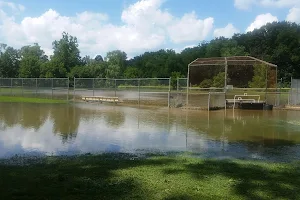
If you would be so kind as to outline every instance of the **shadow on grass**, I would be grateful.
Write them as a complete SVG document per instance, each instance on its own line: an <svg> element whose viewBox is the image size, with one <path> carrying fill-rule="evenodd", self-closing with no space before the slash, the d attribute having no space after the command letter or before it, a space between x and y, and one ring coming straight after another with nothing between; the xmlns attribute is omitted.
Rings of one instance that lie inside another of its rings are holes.
<svg viewBox="0 0 300 200"><path fill-rule="evenodd" d="M74 157L48 157L39 162L24 166L0 164L0 199L7 199L127 199L221 199L276 199L280 198L291 199L300 199L300 168L298 164L280 164L264 163L253 161L226 161L191 158L173 155L169 156L158 156L152 155L146 158L137 158L132 155L120 154L107 154L95 156L90 155Z"/></svg>

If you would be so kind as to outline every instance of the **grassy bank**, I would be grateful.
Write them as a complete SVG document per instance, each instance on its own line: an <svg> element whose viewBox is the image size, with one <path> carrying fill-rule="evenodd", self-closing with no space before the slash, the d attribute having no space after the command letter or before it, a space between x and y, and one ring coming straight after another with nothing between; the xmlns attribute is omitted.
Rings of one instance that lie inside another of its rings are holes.
<svg viewBox="0 0 300 200"><path fill-rule="evenodd" d="M0 102L12 102L17 103L15 102L24 103L66 103L66 101L62 100L52 99L36 98L27 97L11 96L0 96Z"/></svg>
<svg viewBox="0 0 300 200"><path fill-rule="evenodd" d="M0 164L1 177L0 186L0 195L1 199L263 199L300 199L300 164L279 164L254 161L227 161L200 159L183 156L152 156L145 158L136 158L132 156L119 154L111 155L68 157L48 157L35 164L19 166L15 165ZM25 160L19 158L20 162Z"/></svg>

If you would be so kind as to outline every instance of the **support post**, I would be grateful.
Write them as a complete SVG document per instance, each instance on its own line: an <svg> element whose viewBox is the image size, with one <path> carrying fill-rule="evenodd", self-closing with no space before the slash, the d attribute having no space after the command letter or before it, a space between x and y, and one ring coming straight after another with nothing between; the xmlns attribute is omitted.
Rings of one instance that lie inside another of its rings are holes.
<svg viewBox="0 0 300 200"><path fill-rule="evenodd" d="M138 104L140 107L140 79L138 79Z"/></svg>
<svg viewBox="0 0 300 200"><path fill-rule="evenodd" d="M169 84L168 97L168 108L170 108L170 99L171 85L171 78L169 78Z"/></svg>
<svg viewBox="0 0 300 200"><path fill-rule="evenodd" d="M22 89L22 96L24 96L24 91L23 78L21 79Z"/></svg>
<svg viewBox="0 0 300 200"><path fill-rule="evenodd" d="M12 89L13 83L13 79L11 77L11 96L13 93Z"/></svg>
<svg viewBox="0 0 300 200"><path fill-rule="evenodd" d="M53 89L54 91L53 84L54 86L53 82L53 78L51 78L51 89L52 95L51 93L52 96L51 97L53 100L53 94L54 93Z"/></svg>
<svg viewBox="0 0 300 200"><path fill-rule="evenodd" d="M187 84L186 99L186 107L188 107L189 103L189 83L190 69L190 65L188 65L188 69Z"/></svg>
<svg viewBox="0 0 300 200"><path fill-rule="evenodd" d="M67 84L67 92L68 90L67 95L67 101L69 101L69 87L70 81L68 77Z"/></svg>
<svg viewBox="0 0 300 200"><path fill-rule="evenodd" d="M299 89L300 85L299 87L299 82L296 78L297 82L297 99L295 105L298 105L299 103Z"/></svg>
<svg viewBox="0 0 300 200"><path fill-rule="evenodd" d="M73 102L75 102L75 97L76 83L76 78L74 77L73 90Z"/></svg>
<svg viewBox="0 0 300 200"><path fill-rule="evenodd" d="M94 77L92 80L92 84L93 94L94 97Z"/></svg>
<svg viewBox="0 0 300 200"><path fill-rule="evenodd" d="M211 93L209 91L208 96L208 111L210 111L210 103Z"/></svg>
<svg viewBox="0 0 300 200"><path fill-rule="evenodd" d="M36 96L37 98L38 88L38 79L36 77Z"/></svg>
<svg viewBox="0 0 300 200"><path fill-rule="evenodd" d="M115 92L115 97L118 96L116 95L117 91L116 79L114 79Z"/></svg>
<svg viewBox="0 0 300 200"><path fill-rule="evenodd" d="M265 64L266 68L266 80L265 93L265 101L267 104L267 95L268 81L268 68Z"/></svg>
<svg viewBox="0 0 300 200"><path fill-rule="evenodd" d="M225 57L225 77L224 90L225 94L227 90L227 80L228 66L227 57Z"/></svg>

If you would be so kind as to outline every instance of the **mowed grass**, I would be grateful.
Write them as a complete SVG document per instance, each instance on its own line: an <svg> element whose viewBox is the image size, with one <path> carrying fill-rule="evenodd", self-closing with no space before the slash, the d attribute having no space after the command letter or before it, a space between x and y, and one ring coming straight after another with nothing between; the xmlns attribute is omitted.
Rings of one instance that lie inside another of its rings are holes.
<svg viewBox="0 0 300 200"><path fill-rule="evenodd" d="M28 97L11 96L0 96L0 102L4 102L23 103L67 103L67 101L55 99L36 98Z"/></svg>
<svg viewBox="0 0 300 200"><path fill-rule="evenodd" d="M157 156L149 156L145 158L139 158L132 155L119 154L89 155L74 157L49 157L41 159L39 163L35 161L28 165L8 165L6 160L0 161L0 199L109 199L141 199L145 200L152 199L250 199L300 199L300 164L296 162L291 164L260 162L256 161L224 160L202 159L189 157L181 155ZM22 158L17 158L13 161L23 162Z"/></svg>

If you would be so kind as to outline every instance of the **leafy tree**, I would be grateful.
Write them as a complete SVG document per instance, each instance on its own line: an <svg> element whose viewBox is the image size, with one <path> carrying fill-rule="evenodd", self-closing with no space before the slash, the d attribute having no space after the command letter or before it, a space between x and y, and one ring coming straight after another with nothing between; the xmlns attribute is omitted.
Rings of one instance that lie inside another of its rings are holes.
<svg viewBox="0 0 300 200"><path fill-rule="evenodd" d="M252 88L265 88L266 86L266 80L267 66L265 65L255 65L254 68L254 75L252 79L253 80L249 82L249 87Z"/></svg>
<svg viewBox="0 0 300 200"><path fill-rule="evenodd" d="M133 67L127 67L127 68L124 73L124 78L129 78L127 79L134 78L139 78L139 72L137 68Z"/></svg>
<svg viewBox="0 0 300 200"><path fill-rule="evenodd" d="M80 52L78 48L78 43L77 38L72 36L65 32L63 32L62 37L59 41L56 41L56 40L52 43L54 52L50 62L59 63L59 67L60 66L65 69L60 69L61 73L63 71L70 72L73 67L81 65L81 61Z"/></svg>
<svg viewBox="0 0 300 200"><path fill-rule="evenodd" d="M177 87L177 79L179 78L183 78L184 76L180 73L182 72L172 72L171 75L171 85L173 89L176 89Z"/></svg>
<svg viewBox="0 0 300 200"><path fill-rule="evenodd" d="M2 43L1 48L0 67L0 76L3 77L9 77L11 78L18 77L18 75L20 64L20 51L11 47L8 46Z"/></svg>
<svg viewBox="0 0 300 200"><path fill-rule="evenodd" d="M201 88L208 88L212 87L214 83L212 82L214 81L210 79L206 79L202 81L199 86Z"/></svg>
<svg viewBox="0 0 300 200"><path fill-rule="evenodd" d="M113 74L114 74L113 76L117 76L114 78L117 78L125 71L126 65L127 54L126 53L119 50L116 50L108 52L105 58L105 59L107 62L110 69L114 69L118 71L114 72L109 72L109 75L107 76L111 76Z"/></svg>
<svg viewBox="0 0 300 200"><path fill-rule="evenodd" d="M104 61L101 55L97 55L94 60L97 62L102 63L100 62L104 62Z"/></svg>
<svg viewBox="0 0 300 200"><path fill-rule="evenodd" d="M224 87L225 83L225 72L221 72L213 78L213 87L222 88Z"/></svg>
<svg viewBox="0 0 300 200"><path fill-rule="evenodd" d="M20 64L19 75L20 77L29 78L35 78L40 76L40 72L42 64L46 62L48 60L46 54L45 56L44 52L38 44L34 44L33 46L25 46L21 48L21 59Z"/></svg>

